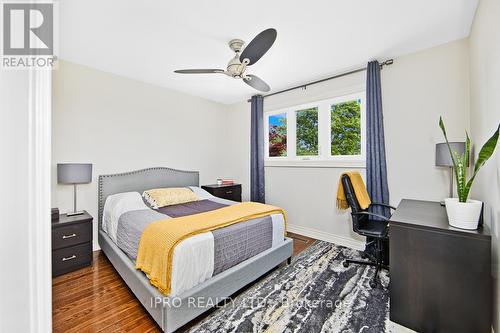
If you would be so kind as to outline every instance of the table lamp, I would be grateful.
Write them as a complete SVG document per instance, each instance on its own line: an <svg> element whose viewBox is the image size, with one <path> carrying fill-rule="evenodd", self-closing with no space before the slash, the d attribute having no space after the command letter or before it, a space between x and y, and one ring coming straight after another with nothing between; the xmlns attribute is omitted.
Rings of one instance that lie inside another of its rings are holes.
<svg viewBox="0 0 500 333"><path fill-rule="evenodd" d="M74 187L74 205L73 212L67 213L67 216L71 216L83 214L83 211L77 211L77 190L76 188L77 184L83 184L90 183L92 179L92 164L86 163L64 163L60 164L57 164L57 180L59 184L72 184Z"/></svg>
<svg viewBox="0 0 500 333"><path fill-rule="evenodd" d="M453 196L453 183L454 175L453 162L448 148L446 143L436 143L436 149L435 166L442 166L449 167L451 175L450 180L450 198L454 197ZM456 152L461 155L465 153L465 142L449 142L451 150Z"/></svg>

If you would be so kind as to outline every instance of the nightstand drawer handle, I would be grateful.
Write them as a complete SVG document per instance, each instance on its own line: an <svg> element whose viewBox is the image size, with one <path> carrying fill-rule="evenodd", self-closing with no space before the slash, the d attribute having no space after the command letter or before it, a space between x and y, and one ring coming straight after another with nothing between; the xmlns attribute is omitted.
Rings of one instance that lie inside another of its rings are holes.
<svg viewBox="0 0 500 333"><path fill-rule="evenodd" d="M72 260L76 258L76 255L73 255L69 257L63 257L62 259L63 263L65 261Z"/></svg>
<svg viewBox="0 0 500 333"><path fill-rule="evenodd" d="M70 235L64 235L63 234L62 239L66 239L75 237L78 236L74 233Z"/></svg>
<svg viewBox="0 0 500 333"><path fill-rule="evenodd" d="M226 191L226 194L230 194L234 192L232 191Z"/></svg>

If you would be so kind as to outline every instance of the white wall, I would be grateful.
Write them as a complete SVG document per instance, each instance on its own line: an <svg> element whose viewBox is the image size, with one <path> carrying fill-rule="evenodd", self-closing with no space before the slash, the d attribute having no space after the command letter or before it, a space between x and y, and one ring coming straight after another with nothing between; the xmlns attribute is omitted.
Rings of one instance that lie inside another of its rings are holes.
<svg viewBox="0 0 500 333"><path fill-rule="evenodd" d="M67 162L93 162L93 183L78 186L78 208L88 210L94 217L94 248L97 248L97 207L98 175L115 173L156 166L163 166L186 170L200 170L200 183L214 183L217 178L223 176L227 121L227 106L169 90L64 61L60 61L58 70L54 71L53 96L53 108L52 199L53 207L59 207L61 212L71 211L73 207L72 186L57 184L56 164Z"/></svg>
<svg viewBox="0 0 500 333"><path fill-rule="evenodd" d="M470 37L471 106L470 117L471 137L477 154L479 149L493 133L500 122L500 110L498 99L500 88L500 32L500 2L495 0L482 0L477 10ZM499 281L500 273L499 267L500 255L499 233L500 223L500 149L497 145L495 154L484 166L476 178L472 188L471 197L485 202L485 220L492 230L492 241L493 273L495 281L494 312L494 325L496 333L500 331L500 285Z"/></svg>
<svg viewBox="0 0 500 333"><path fill-rule="evenodd" d="M465 39L403 57L397 58L394 64L383 70L382 75L384 118L388 174L391 201L395 206L403 198L409 198L439 201L449 196L449 170L435 167L435 144L444 140L438 124L439 116L443 117L450 141L464 141L465 131L468 127L469 98L468 41Z"/></svg>
<svg viewBox="0 0 500 333"><path fill-rule="evenodd" d="M5 332L15 330L27 333L30 329L30 323L25 320L23 312L30 298L29 263L29 247L27 234L29 230L28 211L25 200L12 200L16 198L26 198L28 187L28 137L29 131L28 114L28 73L16 71L1 71L0 76L0 133L2 137L0 144L3 158L0 164L1 186L0 192L1 202L0 217L1 215L0 231L3 236L0 247L4 255L0 256L0 266L16 274L1 274L0 281L0 293L2 297L0 304L0 331ZM15 292L11 289L15 286Z"/></svg>
<svg viewBox="0 0 500 333"><path fill-rule="evenodd" d="M441 114L445 119L451 141L461 139L467 126L467 116L469 108L468 48L467 40L461 40L395 59L394 64L382 70L382 86L389 186L392 204L397 205L402 198L413 198L431 200L440 200L449 194L449 171L434 166L435 144L443 140L437 122ZM335 197L340 173L351 168L298 168L266 167L266 201L281 206L287 209L291 230L322 239L335 241L342 244L358 247L362 239L352 232L350 218L346 212L338 212L335 207ZM365 73L359 73L320 84L265 99L265 110L272 110L358 91L365 87ZM231 176L244 183L244 197L248 198L249 180L249 155L250 112L248 102L231 105L234 140L231 144L234 155Z"/></svg>
<svg viewBox="0 0 500 333"><path fill-rule="evenodd" d="M0 233L1 237L0 244L0 265L3 271L0 277L0 332L47 332L51 330L51 282L49 200L48 174L50 145L50 100L45 93L50 92L50 72L37 73L26 70L0 70L0 150L2 154L2 160L0 164Z"/></svg>

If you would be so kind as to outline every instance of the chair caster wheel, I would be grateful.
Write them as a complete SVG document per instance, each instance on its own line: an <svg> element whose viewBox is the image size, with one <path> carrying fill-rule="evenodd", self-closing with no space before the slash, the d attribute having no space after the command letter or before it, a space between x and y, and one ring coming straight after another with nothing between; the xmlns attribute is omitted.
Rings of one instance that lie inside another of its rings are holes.
<svg viewBox="0 0 500 333"><path fill-rule="evenodd" d="M372 279L369 283L370 287L372 288L376 288L377 286L377 282L373 280Z"/></svg>
<svg viewBox="0 0 500 333"><path fill-rule="evenodd" d="M343 265L346 269L349 265L350 264L346 261L345 262L344 260Z"/></svg>

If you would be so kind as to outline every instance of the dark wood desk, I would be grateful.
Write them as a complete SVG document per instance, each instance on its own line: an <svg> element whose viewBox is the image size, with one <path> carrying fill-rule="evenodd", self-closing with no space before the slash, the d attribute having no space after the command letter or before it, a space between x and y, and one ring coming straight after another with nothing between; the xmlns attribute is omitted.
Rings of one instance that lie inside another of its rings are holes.
<svg viewBox="0 0 500 333"><path fill-rule="evenodd" d="M390 320L420 332L491 332L492 310L491 246L491 236L488 228L484 226L477 230L463 230L449 226L446 211L438 202L411 200L403 199L392 216L389 227L390 233Z"/></svg>

